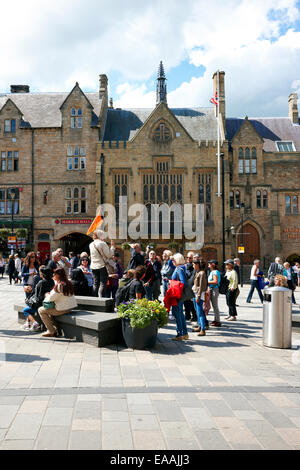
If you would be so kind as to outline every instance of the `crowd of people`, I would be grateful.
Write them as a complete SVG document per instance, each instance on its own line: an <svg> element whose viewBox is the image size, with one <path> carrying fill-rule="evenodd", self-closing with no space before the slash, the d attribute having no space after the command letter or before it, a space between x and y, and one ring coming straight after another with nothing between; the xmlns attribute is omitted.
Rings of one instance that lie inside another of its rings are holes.
<svg viewBox="0 0 300 470"><path fill-rule="evenodd" d="M10 255L6 268L10 283L23 281L26 300L24 311L26 319L24 327L26 331L43 331L42 336L56 336L57 332L53 317L69 312L76 306L76 295L104 297L112 297L117 307L123 301L143 298L163 302L169 312L169 317L176 321L176 334L173 341L183 341L189 339L187 323L191 322L193 332L205 337L208 327L221 327L219 304L219 296L225 294L228 309L227 321L236 321L240 279L240 262L238 258L225 260L224 269L219 269L218 260L212 259L206 263L201 255L193 252L188 252L186 258L180 253L173 254L170 250L165 250L160 258L149 245L144 253L139 243L132 244L130 261L124 270L119 261L120 257L112 240L110 246L105 242L104 232L98 230L93 233L93 241L89 246L90 256L86 251L78 255L72 252L66 258L61 248L54 251L51 258L45 259L43 264L38 253L30 252L23 261L18 255ZM292 268L288 262L284 263L278 257L269 267L267 279L264 279L259 260L254 260L250 277L251 286L246 303L250 303L256 288L261 302L263 302L262 290L267 285L285 286L292 290L292 300L295 304L294 290L300 283L300 266L297 262ZM4 273L5 263L0 254L0 275ZM208 322L207 315L212 307L214 317L212 322Z"/></svg>

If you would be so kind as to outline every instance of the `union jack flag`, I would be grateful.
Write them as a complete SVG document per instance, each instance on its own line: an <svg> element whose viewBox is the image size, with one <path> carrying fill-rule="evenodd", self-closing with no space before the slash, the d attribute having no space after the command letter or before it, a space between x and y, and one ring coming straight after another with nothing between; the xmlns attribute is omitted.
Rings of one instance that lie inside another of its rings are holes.
<svg viewBox="0 0 300 470"><path fill-rule="evenodd" d="M210 100L210 104L211 103L215 105L218 105L218 94L216 91L215 94Z"/></svg>

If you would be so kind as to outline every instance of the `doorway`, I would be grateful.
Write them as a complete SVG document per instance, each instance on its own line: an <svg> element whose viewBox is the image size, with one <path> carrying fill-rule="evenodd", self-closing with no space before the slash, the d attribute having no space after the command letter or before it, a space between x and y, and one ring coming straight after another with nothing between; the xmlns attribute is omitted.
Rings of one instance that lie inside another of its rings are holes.
<svg viewBox="0 0 300 470"><path fill-rule="evenodd" d="M256 228L252 224L247 223L241 228L237 238L238 246L242 246L242 241L243 239L243 244L245 248L245 252L243 256L243 262L247 264L252 264L255 259L260 259L260 239L259 234Z"/></svg>
<svg viewBox="0 0 300 470"><path fill-rule="evenodd" d="M92 238L84 234L75 232L62 237L60 240L60 245L59 245L63 250L64 255L68 257L70 251L76 253L74 254L79 254L83 252L88 252L86 253L90 254L89 248L89 244L92 242Z"/></svg>

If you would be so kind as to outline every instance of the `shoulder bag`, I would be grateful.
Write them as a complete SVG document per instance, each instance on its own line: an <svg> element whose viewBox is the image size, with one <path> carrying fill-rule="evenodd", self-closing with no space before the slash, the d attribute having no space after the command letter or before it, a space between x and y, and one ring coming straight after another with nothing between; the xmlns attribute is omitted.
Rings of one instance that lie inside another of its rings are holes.
<svg viewBox="0 0 300 470"><path fill-rule="evenodd" d="M102 249L100 252L95 243L94 244L94 245L96 249L101 256L105 264L105 266L109 275L117 273L117 268L116 264L111 258L107 258L102 252Z"/></svg>

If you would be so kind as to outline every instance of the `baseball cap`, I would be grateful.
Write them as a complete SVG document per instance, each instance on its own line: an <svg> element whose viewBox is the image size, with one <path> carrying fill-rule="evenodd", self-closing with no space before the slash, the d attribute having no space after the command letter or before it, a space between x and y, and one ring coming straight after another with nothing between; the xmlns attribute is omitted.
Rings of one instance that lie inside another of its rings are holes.
<svg viewBox="0 0 300 470"><path fill-rule="evenodd" d="M218 261L214 259L213 259L209 261L208 260L208 264L213 264L218 265Z"/></svg>

